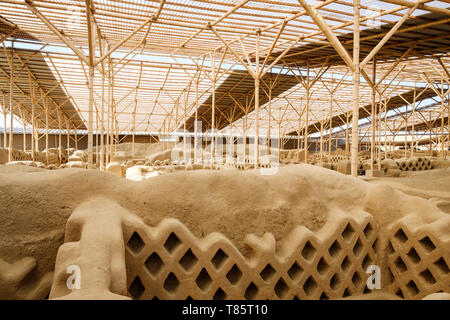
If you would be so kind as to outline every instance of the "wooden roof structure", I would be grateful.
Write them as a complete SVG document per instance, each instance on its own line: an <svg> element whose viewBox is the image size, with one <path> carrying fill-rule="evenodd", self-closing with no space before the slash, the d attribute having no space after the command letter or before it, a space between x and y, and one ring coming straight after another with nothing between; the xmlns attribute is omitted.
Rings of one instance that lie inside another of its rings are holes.
<svg viewBox="0 0 450 320"><path fill-rule="evenodd" d="M13 91L14 101L17 107L14 109L14 113L17 117L21 118L30 123L34 111L34 118L41 126L45 127L46 116L49 117L48 127L52 129L61 129L60 122L63 123L62 128L66 127L66 122L70 123L72 127L80 128L81 130L86 129L85 120L80 118L78 111L50 69L43 55L38 51L33 51L20 49L14 51L14 56L9 54L3 50L0 53L0 81L1 93L3 97L10 95L10 66L8 62L9 59L14 59L17 68L13 82ZM4 99L5 105L9 110L10 104L10 99ZM36 98L32 100L31 90L36 91ZM46 97L49 99L42 99Z"/></svg>
<svg viewBox="0 0 450 320"><path fill-rule="evenodd" d="M39 51L31 60L24 63L36 78L44 76L60 84L47 96L56 102L48 104L52 126L100 132L171 133L183 128L192 130L194 121L202 121L203 129L261 136L271 134L281 136L294 133L303 135L304 145L319 122L326 123L325 129L339 125L341 117L358 113L357 119L366 117L371 105L391 100L388 107L378 108L382 114L402 106L402 97L428 85L428 94L443 100L448 94L449 83L450 5L448 0L376 0L361 3L357 0L330 0L320 1L296 0L0 0L0 39L5 53L22 54ZM32 94L31 86L14 92L15 99L24 100ZM39 72L27 64L37 63L37 58L42 63ZM5 77L1 85L7 97L7 75L0 75ZM352 122L352 132L358 137L358 122ZM36 125L42 127L44 122L38 111ZM8 73L7 63L2 55L2 68ZM268 84L268 78L277 78L281 81ZM23 103L24 111L30 106ZM42 87L45 93L50 87Z"/></svg>

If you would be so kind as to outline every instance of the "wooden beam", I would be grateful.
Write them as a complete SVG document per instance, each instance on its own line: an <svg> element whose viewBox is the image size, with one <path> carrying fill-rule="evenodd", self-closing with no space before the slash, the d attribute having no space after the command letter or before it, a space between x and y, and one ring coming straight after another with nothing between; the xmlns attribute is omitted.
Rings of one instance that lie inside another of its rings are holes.
<svg viewBox="0 0 450 320"><path fill-rule="evenodd" d="M364 68L364 67L378 52L383 46L395 33L406 20L409 19L412 14L415 10L419 4L420 3L417 3L407 11L403 16L389 31L378 43L365 58L360 64L360 68Z"/></svg>
<svg viewBox="0 0 450 320"><path fill-rule="evenodd" d="M157 21L158 18L166 1L167 0L161 0L159 8L156 14L147 19L137 27L120 41L106 52L104 55L95 61L95 66L96 66L109 56L137 33L150 23Z"/></svg>
<svg viewBox="0 0 450 320"><path fill-rule="evenodd" d="M88 35L89 49L89 94L88 117L88 168L93 170L93 114L94 94L95 56L95 33L94 28L93 17L90 6L91 6L91 0L85 0L86 6Z"/></svg>
<svg viewBox="0 0 450 320"><path fill-rule="evenodd" d="M306 0L297 0L303 7L307 13L316 24L319 28L324 34L330 43L348 66L349 66L352 71L354 71L354 65L351 56L342 44L334 33L326 23L320 14L312 7L308 4Z"/></svg>
<svg viewBox="0 0 450 320"><path fill-rule="evenodd" d="M417 5L417 8L421 10L425 10L430 12L439 13L445 15L450 16L450 10L442 8L431 6L421 3L423 1L417 2L412 2L404 0L382 0L385 2L400 5L411 8Z"/></svg>
<svg viewBox="0 0 450 320"><path fill-rule="evenodd" d="M359 63L360 43L360 0L353 0L354 8L354 17L353 48L353 94L352 123L352 132L351 155L351 174L353 177L357 177L358 171L358 155L359 133L359 103L360 67Z"/></svg>
<svg viewBox="0 0 450 320"><path fill-rule="evenodd" d="M46 25L49 29L75 53L78 57L88 65L89 65L89 61L87 56L79 49L52 24L33 4L33 0L25 0L24 4Z"/></svg>

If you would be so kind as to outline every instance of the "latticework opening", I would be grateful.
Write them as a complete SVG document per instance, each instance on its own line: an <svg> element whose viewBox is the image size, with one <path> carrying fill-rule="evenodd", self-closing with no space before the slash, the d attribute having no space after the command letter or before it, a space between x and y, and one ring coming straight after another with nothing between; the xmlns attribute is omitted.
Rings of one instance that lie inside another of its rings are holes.
<svg viewBox="0 0 450 320"><path fill-rule="evenodd" d="M272 252L256 256L260 260L254 261L248 260L232 245L214 241L206 245L200 243L212 240L195 238L185 227L172 227L163 232L146 234L142 231L132 231L127 246L130 252L128 256L128 268L132 266L131 279L129 286L129 293L132 298L143 299L157 297L161 299L178 298L184 299L188 296L197 299L333 299L372 292L366 285L370 265L379 266L380 260L374 247L378 241L377 231L373 222L360 224L346 222L333 233L327 233L324 239L314 239L310 235L297 239L297 249L292 250L289 257L281 259ZM423 296L427 290L440 290L437 286L440 277L449 274L448 266L443 256L438 256L431 262L426 264L422 254L437 254L437 245L427 236L420 237L416 242L406 236L405 228L397 228L391 239L385 242L390 263L387 268L386 287L400 297L411 299ZM142 261L136 250L149 252L144 264L145 272L141 273L139 265L130 264L130 261ZM194 291L185 293L179 286L188 285ZM160 234L159 238L150 241L151 234ZM134 244L133 249L129 248L129 243ZM407 241L410 245L404 246Z"/></svg>

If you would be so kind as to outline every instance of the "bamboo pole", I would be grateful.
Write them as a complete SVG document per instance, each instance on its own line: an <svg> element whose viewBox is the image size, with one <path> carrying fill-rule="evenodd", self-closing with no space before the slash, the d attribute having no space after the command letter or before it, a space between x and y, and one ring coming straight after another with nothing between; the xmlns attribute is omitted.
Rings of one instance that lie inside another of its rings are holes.
<svg viewBox="0 0 450 320"><path fill-rule="evenodd" d="M132 157L134 160L135 156L135 128L136 114L137 104L137 100L135 97L134 106L134 110L132 116Z"/></svg>
<svg viewBox="0 0 450 320"><path fill-rule="evenodd" d="M328 131L329 129L328 142L328 156L332 155L331 154L332 144L332 116L333 104L332 106L333 100L333 95L334 91L332 91L330 95L330 109L329 124Z"/></svg>
<svg viewBox="0 0 450 320"><path fill-rule="evenodd" d="M69 149L70 147L70 135L69 122L70 121L66 120L66 149Z"/></svg>
<svg viewBox="0 0 450 320"><path fill-rule="evenodd" d="M25 111L20 111L21 121L22 119L23 131L23 150L25 153L26 149L26 126L25 115Z"/></svg>
<svg viewBox="0 0 450 320"><path fill-rule="evenodd" d="M379 109L377 117L377 131L378 141L377 139L378 148L376 149L378 153L377 154L377 170L380 171L381 171L381 115L383 111L380 109L382 109L382 105L384 105L385 109L384 111L386 111L386 104L379 104Z"/></svg>
<svg viewBox="0 0 450 320"><path fill-rule="evenodd" d="M113 154L114 156L115 142L116 144L115 137L114 133L115 131L115 107L116 109L114 96L115 76L112 69L111 71L110 78L110 113L111 111L110 121L111 128L110 135L110 161L114 160Z"/></svg>
<svg viewBox="0 0 450 320"><path fill-rule="evenodd" d="M268 154L270 155L272 154L271 149L272 145L271 134L271 128L272 108L272 88L273 90L272 81L272 74L270 74L269 91L269 98L268 115L268 119L267 142L267 146Z"/></svg>
<svg viewBox="0 0 450 320"><path fill-rule="evenodd" d="M360 74L359 58L360 44L360 30L359 26L360 16L360 0L354 0L354 32L353 39L354 37L353 48L353 97L352 120L352 134L351 157L351 173L353 177L356 177L358 173L358 150L359 132L358 128L359 114L359 96Z"/></svg>
<svg viewBox="0 0 450 320"><path fill-rule="evenodd" d="M101 115L100 124L101 122L100 131L100 168L101 170L105 170L105 146L104 141L105 137L104 122L104 116L105 88L105 64L106 63L102 62L101 67L102 70L101 75L101 84L102 88L101 99Z"/></svg>
<svg viewBox="0 0 450 320"><path fill-rule="evenodd" d="M244 163L246 163L247 153L247 132L248 114L248 106L249 104L248 99L248 95L246 95L246 99L245 114L243 122L243 135L244 153Z"/></svg>
<svg viewBox="0 0 450 320"><path fill-rule="evenodd" d="M446 160L449 156L450 142L450 91L449 94L447 101L448 102L447 109L447 142L448 142L446 150L447 150L446 155Z"/></svg>
<svg viewBox="0 0 450 320"><path fill-rule="evenodd" d="M111 131L112 126L111 117L112 108L111 89L111 72L112 74L111 67L112 65L110 56L109 58L108 56L108 63L107 84L107 93L108 97L107 102L107 118L106 125L107 123L106 142L106 165L107 167L111 160L111 135L112 129Z"/></svg>
<svg viewBox="0 0 450 320"><path fill-rule="evenodd" d="M308 157L309 153L308 140L309 118L310 98L310 71L309 62L307 62L307 71L306 92L306 104L305 125L304 139L305 143L305 164L308 164Z"/></svg>
<svg viewBox="0 0 450 320"><path fill-rule="evenodd" d="M324 128L323 123L323 121L320 121L320 150L319 148L320 152L320 160L323 161L323 126Z"/></svg>
<svg viewBox="0 0 450 320"><path fill-rule="evenodd" d="M371 170L374 170L375 144L375 139L376 117L376 93L374 84L371 88L372 105L371 112L371 149L370 147L371 155L371 160L370 164ZM376 58L374 55L373 59L372 78L372 83L375 84L376 82Z"/></svg>
<svg viewBox="0 0 450 320"><path fill-rule="evenodd" d="M387 123L387 113L385 110L384 118L384 159L386 159L388 158L387 151L387 131L386 129L388 128ZM387 110L387 106L386 105L385 109L386 111Z"/></svg>
<svg viewBox="0 0 450 320"><path fill-rule="evenodd" d="M9 162L13 161L13 136L14 132L13 125L14 100L14 42L12 42L11 54L10 63L10 122L9 143Z"/></svg>
<svg viewBox="0 0 450 320"><path fill-rule="evenodd" d="M212 107L211 126L211 165L214 166L215 150L215 142L216 144L215 137L215 111L216 95L215 97L216 91L216 68L215 53L214 51L211 55L212 79L213 77L212 90L212 104L211 109Z"/></svg>
<svg viewBox="0 0 450 320"><path fill-rule="evenodd" d="M415 113L416 95L416 91L414 91L412 109L412 119L413 117L412 126L411 144L411 157L415 156L414 155L414 149L415 131L415 123L414 119Z"/></svg>
<svg viewBox="0 0 450 320"><path fill-rule="evenodd" d="M412 14L415 10L419 4L420 3L416 3L413 7L410 8L394 26L385 35L364 59L361 63L360 67L362 68L373 58L374 58L377 53L383 46L395 33L400 27ZM375 84L375 82L372 83Z"/></svg>
<svg viewBox="0 0 450 320"><path fill-rule="evenodd" d="M88 117L88 168L93 170L93 118L94 96L94 87L95 65L95 31L92 29L94 28L93 17L90 6L91 2L90 0L86 0L86 15L88 32L89 54L88 60L89 70L89 94Z"/></svg>
<svg viewBox="0 0 450 320"><path fill-rule="evenodd" d="M49 117L48 102L46 96L44 99L45 113L46 122L45 120L46 127L45 136L45 143L46 165L50 164L49 163L49 154L48 150L49 146Z"/></svg>
<svg viewBox="0 0 450 320"><path fill-rule="evenodd" d="M441 158L444 159L445 159L445 153L446 155L445 148L444 129L444 101L445 95L443 90L444 90L443 86L444 86L442 75L441 74L440 84L441 90L440 94L441 102L441 139L440 137L441 143Z"/></svg>
<svg viewBox="0 0 450 320"><path fill-rule="evenodd" d="M194 163L198 163L199 158L198 151L199 146L198 143L198 129L199 131L198 124L198 119L199 99L199 87L198 89L200 79L201 71L200 69L199 69L197 77L195 84L195 93L196 97L195 100L196 108L195 106L194 125Z"/></svg>
<svg viewBox="0 0 450 320"><path fill-rule="evenodd" d="M256 34L256 53L255 74L258 75L254 78L255 86L255 142L255 148L254 152L255 160L255 168L258 168L260 163L259 158L259 100L260 80L261 74L263 70L260 71L259 59L259 55L260 37L261 32L258 30Z"/></svg>
<svg viewBox="0 0 450 320"><path fill-rule="evenodd" d="M188 97L186 92L185 94L183 106L183 159L185 164L187 164L186 144L186 140L187 136L186 130L187 112L186 113L187 101ZM187 169L187 167L184 168Z"/></svg>
<svg viewBox="0 0 450 320"><path fill-rule="evenodd" d="M3 102L2 106L3 114L3 147L6 148L7 148L7 128L6 130L7 122L7 118L6 120L7 112L7 108L5 99L5 95L2 91Z"/></svg>
<svg viewBox="0 0 450 320"><path fill-rule="evenodd" d="M407 143L408 121L409 118L408 115L405 115L405 122L404 139L404 156L406 159L407 155ZM406 105L406 112L408 109L408 105Z"/></svg>
<svg viewBox="0 0 450 320"><path fill-rule="evenodd" d="M59 165L63 164L62 163L62 134L61 117L59 110L57 113L58 115L58 127L59 131L58 138L58 153Z"/></svg>

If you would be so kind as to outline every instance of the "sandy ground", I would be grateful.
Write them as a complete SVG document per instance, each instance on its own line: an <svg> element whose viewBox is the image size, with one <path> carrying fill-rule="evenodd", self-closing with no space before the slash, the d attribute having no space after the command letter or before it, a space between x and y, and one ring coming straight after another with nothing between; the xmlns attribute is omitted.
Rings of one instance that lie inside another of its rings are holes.
<svg viewBox="0 0 450 320"><path fill-rule="evenodd" d="M393 178L394 177L384 177L376 179L379 181L390 182L402 184L408 187L413 188L420 189L426 191L430 191L445 192L450 193L450 168L441 169L420 171L408 172L404 172L405 176Z"/></svg>
<svg viewBox="0 0 450 320"><path fill-rule="evenodd" d="M404 177L391 178L393 177L386 177L367 179L368 182L375 184L381 185L381 184L393 187L409 195L423 198L429 200L446 213L450 214L450 168L443 169L438 169L426 171L407 172Z"/></svg>
<svg viewBox="0 0 450 320"><path fill-rule="evenodd" d="M391 181L382 179L374 183L352 178L330 170L315 166L301 164L282 167L276 175L262 176L257 170L241 171L234 170L214 171L199 170L172 173L141 182L128 181L114 175L94 170L76 169L47 170L21 166L0 166L0 258L10 263L30 255L38 260L38 274L52 270L58 248L63 242L65 223L75 207L93 197L104 196L115 200L121 205L142 218L149 225L154 226L167 217L178 218L199 238L217 230L229 238L245 255L248 249L244 243L245 237L249 232L261 236L266 232L271 232L277 240L283 239L295 226L303 225L313 231L320 229L335 210L341 210L350 213L363 210L374 215L381 227L408 214L420 214L425 224L434 220L443 213L432 201L403 193L388 185ZM403 179L415 183L417 176ZM444 185L449 181L443 181L439 191L443 193ZM428 177L427 183L432 184L433 177Z"/></svg>

